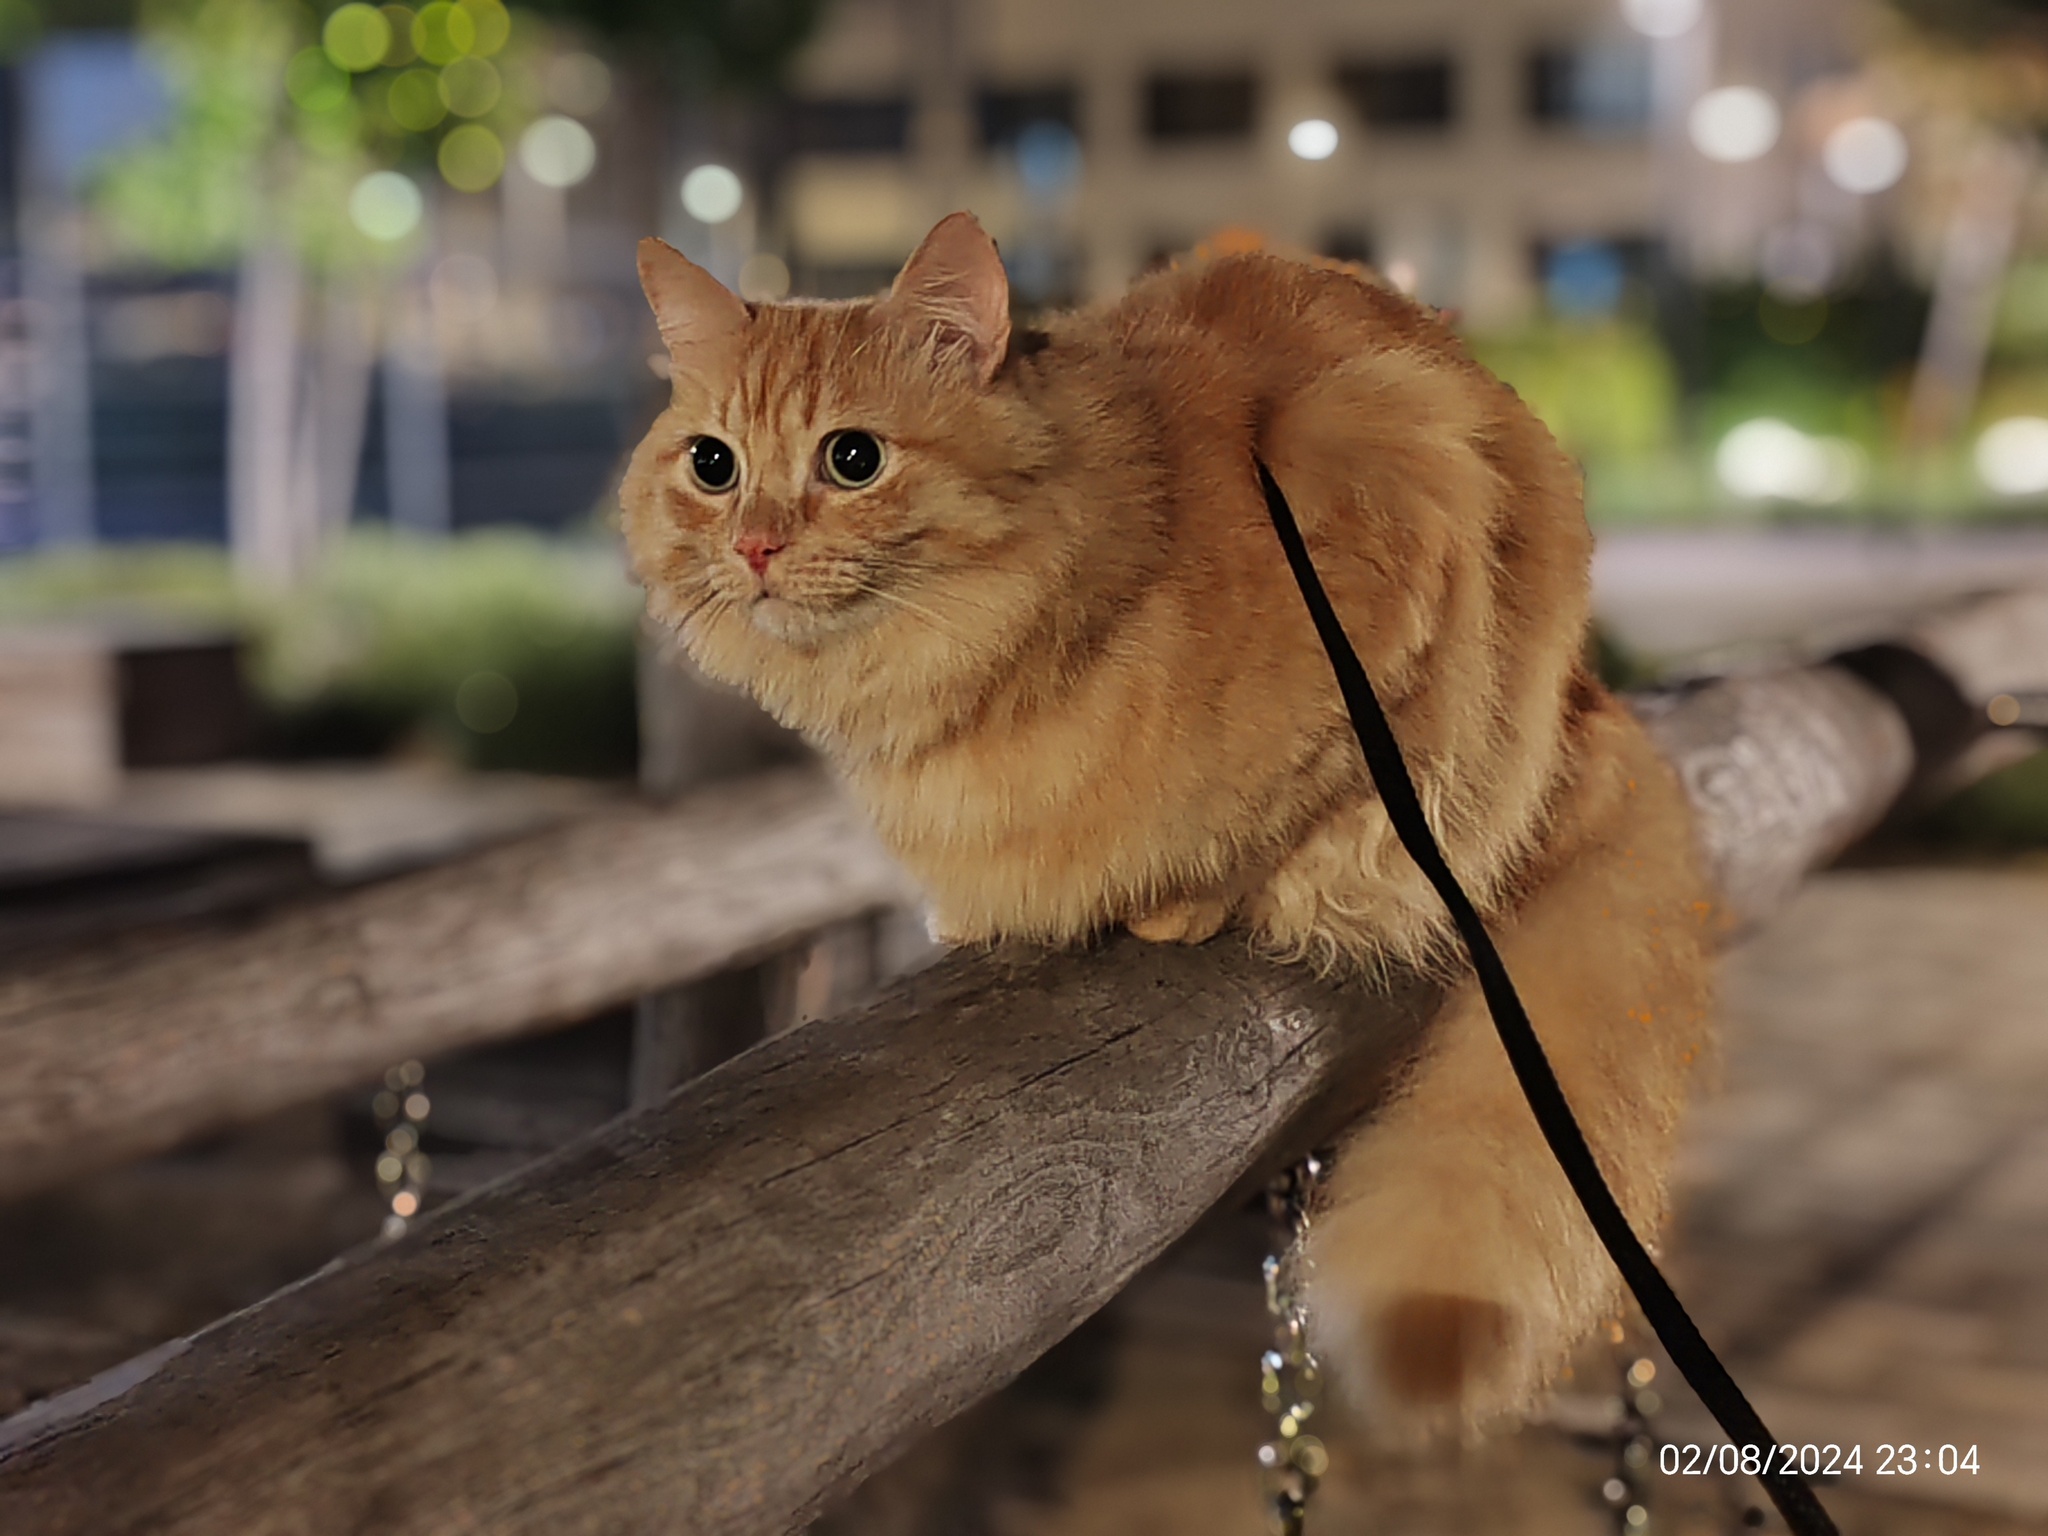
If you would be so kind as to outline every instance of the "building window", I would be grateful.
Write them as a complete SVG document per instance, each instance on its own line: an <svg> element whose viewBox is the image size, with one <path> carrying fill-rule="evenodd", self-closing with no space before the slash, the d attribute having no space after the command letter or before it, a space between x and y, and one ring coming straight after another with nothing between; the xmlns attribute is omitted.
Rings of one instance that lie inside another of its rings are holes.
<svg viewBox="0 0 2048 1536"><path fill-rule="evenodd" d="M903 97L875 98L811 98L791 101L783 118L792 154L903 154L908 144L911 104Z"/></svg>
<svg viewBox="0 0 2048 1536"><path fill-rule="evenodd" d="M981 146L988 151L1014 150L1025 131L1043 124L1065 130L1070 137L1079 138L1077 91L1070 85L1050 85L1024 88L990 87L977 92L976 115Z"/></svg>
<svg viewBox="0 0 2048 1536"><path fill-rule="evenodd" d="M1453 60L1443 54L1405 58L1352 62L1337 69L1337 85L1363 124L1376 129L1407 130L1445 129L1452 124L1456 113L1456 69Z"/></svg>
<svg viewBox="0 0 2048 1536"><path fill-rule="evenodd" d="M1257 103L1256 79L1248 72L1222 72L1203 74L1156 74L1146 82L1145 121L1148 138L1161 143L1217 142L1249 139L1253 129Z"/></svg>
<svg viewBox="0 0 2048 1536"><path fill-rule="evenodd" d="M1529 120L1540 125L1599 135L1635 134L1647 127L1651 109L1650 61L1647 47L1629 39L1612 39L1579 46L1549 46L1532 50L1525 64L1525 109Z"/></svg>
<svg viewBox="0 0 2048 1536"><path fill-rule="evenodd" d="M1646 237L1539 241L1532 250L1536 272L1542 286L1546 306L1552 314L1571 319L1600 319L1645 301L1651 285L1655 246Z"/></svg>

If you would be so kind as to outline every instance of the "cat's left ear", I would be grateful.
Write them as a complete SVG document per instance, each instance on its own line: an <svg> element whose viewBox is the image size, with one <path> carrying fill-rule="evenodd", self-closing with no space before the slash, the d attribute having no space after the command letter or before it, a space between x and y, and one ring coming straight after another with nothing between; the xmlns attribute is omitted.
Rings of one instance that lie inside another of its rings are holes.
<svg viewBox="0 0 2048 1536"><path fill-rule="evenodd" d="M1008 281L996 245L970 212L954 212L935 226L898 275L883 308L926 332L940 356L959 356L971 366L984 384L993 377L1006 355L1010 333Z"/></svg>
<svg viewBox="0 0 2048 1536"><path fill-rule="evenodd" d="M750 317L743 301L704 270L661 239L649 238L640 241L637 265L643 288L655 315L660 333L673 358L686 348L735 339Z"/></svg>

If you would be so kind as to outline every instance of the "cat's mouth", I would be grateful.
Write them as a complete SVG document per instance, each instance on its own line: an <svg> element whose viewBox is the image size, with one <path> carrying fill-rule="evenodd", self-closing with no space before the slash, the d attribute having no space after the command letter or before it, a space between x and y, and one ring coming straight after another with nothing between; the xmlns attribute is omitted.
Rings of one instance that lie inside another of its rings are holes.
<svg viewBox="0 0 2048 1536"><path fill-rule="evenodd" d="M862 596L848 602L825 605L807 603L768 591L758 591L747 608L747 617L757 631L792 647L810 648L827 639L865 625L879 605Z"/></svg>

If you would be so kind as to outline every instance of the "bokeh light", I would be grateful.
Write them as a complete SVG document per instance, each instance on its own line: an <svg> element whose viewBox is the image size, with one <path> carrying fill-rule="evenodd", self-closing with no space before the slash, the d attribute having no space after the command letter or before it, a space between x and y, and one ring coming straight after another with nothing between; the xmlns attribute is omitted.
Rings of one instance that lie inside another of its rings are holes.
<svg viewBox="0 0 2048 1536"><path fill-rule="evenodd" d="M382 65L391 43L392 27L389 18L374 6L355 0L330 14L322 30L322 47L331 61L342 69L358 74Z"/></svg>
<svg viewBox="0 0 2048 1536"><path fill-rule="evenodd" d="M1865 116L1842 122L1825 139L1822 151L1822 165L1830 180L1846 191L1866 195L1881 192L1898 182L1906 170L1910 153L1905 135L1895 124L1880 118Z"/></svg>
<svg viewBox="0 0 2048 1536"><path fill-rule="evenodd" d="M419 57L431 64L444 65L471 52L477 41L475 22L467 10L446 0L436 0L417 13L412 26L412 43Z"/></svg>
<svg viewBox="0 0 2048 1536"><path fill-rule="evenodd" d="M310 47L300 51L288 63L285 76L286 91L291 100L302 110L315 113L330 111L339 106L350 95L350 76L337 67L322 48Z"/></svg>
<svg viewBox="0 0 2048 1536"><path fill-rule="evenodd" d="M426 69L409 69L392 80L385 97L386 110L399 127L414 132L428 131L440 123L448 110L441 96L437 72Z"/></svg>
<svg viewBox="0 0 2048 1536"><path fill-rule="evenodd" d="M1287 141L1290 151L1298 158L1310 161L1321 161L1333 155L1339 144L1339 132L1335 125L1326 120L1317 118L1297 122L1290 128Z"/></svg>
<svg viewBox="0 0 2048 1536"><path fill-rule="evenodd" d="M1762 90L1746 86L1727 86L1704 93L1694 104L1687 120L1691 140L1701 154L1714 161L1731 164L1752 161L1767 153L1777 142L1781 126L1781 114L1775 101Z"/></svg>
<svg viewBox="0 0 2048 1536"><path fill-rule="evenodd" d="M574 186L590 176L597 160L597 145L589 130L572 118L557 114L543 117L528 126L521 136L518 148L519 162L529 177L542 185L559 189Z"/></svg>
<svg viewBox="0 0 2048 1536"><path fill-rule="evenodd" d="M467 56L453 61L440 71L437 83L438 95L451 113L463 117L480 117L491 111L499 101L502 91L500 76L495 67L481 57Z"/></svg>
<svg viewBox="0 0 2048 1536"><path fill-rule="evenodd" d="M686 211L691 217L709 225L721 224L732 218L740 209L744 195L741 180L733 170L720 164L705 164L692 169L682 181L681 200Z"/></svg>
<svg viewBox="0 0 2048 1536"><path fill-rule="evenodd" d="M479 57L491 57L500 52L510 38L511 24L510 14L500 0L458 0L459 6L471 18L473 37L469 51Z"/></svg>
<svg viewBox="0 0 2048 1536"><path fill-rule="evenodd" d="M424 199L418 186L408 177L396 171L384 170L365 175L352 190L348 204L351 220L364 235L381 242L395 242L412 233L420 224L424 211Z"/></svg>
<svg viewBox="0 0 2048 1536"><path fill-rule="evenodd" d="M1668 38L1680 36L1691 30L1699 21L1703 11L1703 0L1622 0L1622 13L1628 24L1637 32L1653 38Z"/></svg>
<svg viewBox="0 0 2048 1536"><path fill-rule="evenodd" d="M1714 460L1721 483L1737 497L1754 500L1785 500L1822 504L1842 501L1855 492L1862 478L1863 458L1856 446L1844 439L1814 436L1776 418L1756 418L1734 428L1722 440Z"/></svg>
<svg viewBox="0 0 2048 1536"><path fill-rule="evenodd" d="M391 34L382 63L388 67L402 67L415 61L418 54L412 43L412 30L416 14L411 7L400 4L386 4L379 9L391 28Z"/></svg>
<svg viewBox="0 0 2048 1536"><path fill-rule="evenodd" d="M2016 416L1997 421L1983 432L1975 444L1974 460L1977 473L1987 487L2001 496L2034 496L2048 493L2048 419L2032 416Z"/></svg>
<svg viewBox="0 0 2048 1536"><path fill-rule="evenodd" d="M503 145L494 132L479 124L465 123L450 130L442 140L437 151L437 165L443 177L451 187L463 192L482 192L495 185L503 173L505 159Z"/></svg>
<svg viewBox="0 0 2048 1536"><path fill-rule="evenodd" d="M786 297L790 290L792 275L786 262L772 252L756 252L743 262L738 275L740 297L752 302L774 301Z"/></svg>
<svg viewBox="0 0 2048 1536"><path fill-rule="evenodd" d="M457 717L466 728L480 734L494 734L509 726L518 713L519 698L516 686L504 675L495 671L480 671L470 675L459 684L454 700ZM407 1114L412 1113L409 1100ZM417 1118L424 1118L424 1109Z"/></svg>

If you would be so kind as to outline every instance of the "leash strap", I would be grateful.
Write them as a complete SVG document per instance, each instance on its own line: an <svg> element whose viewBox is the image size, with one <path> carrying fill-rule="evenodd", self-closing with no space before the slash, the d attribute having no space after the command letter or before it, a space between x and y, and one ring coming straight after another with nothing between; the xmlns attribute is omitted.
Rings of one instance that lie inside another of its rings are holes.
<svg viewBox="0 0 2048 1536"><path fill-rule="evenodd" d="M1321 584L1285 496L1263 461L1255 461L1267 508L1337 679L1375 787L1402 844L1441 897L1469 955L1494 1024L1539 1127L1591 1222L1671 1359L1734 1443L1764 1451L1760 1481L1795 1536L1838 1536L1836 1527L1803 1478L1776 1465L1785 1459L1761 1418L1706 1341L1633 1231L1594 1159L1503 962L1475 908L1454 876L1431 830L1386 714Z"/></svg>

